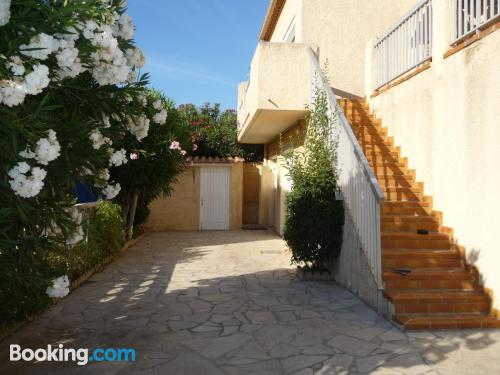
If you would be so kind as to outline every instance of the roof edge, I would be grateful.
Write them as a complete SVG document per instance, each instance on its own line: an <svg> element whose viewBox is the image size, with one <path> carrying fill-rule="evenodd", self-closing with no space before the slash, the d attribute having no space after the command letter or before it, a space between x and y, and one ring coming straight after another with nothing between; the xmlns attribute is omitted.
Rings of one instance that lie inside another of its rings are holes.
<svg viewBox="0 0 500 375"><path fill-rule="evenodd" d="M261 31L259 35L259 40L264 41L270 41L270 40L275 29L279 18L287 0L271 0L267 11Z"/></svg>

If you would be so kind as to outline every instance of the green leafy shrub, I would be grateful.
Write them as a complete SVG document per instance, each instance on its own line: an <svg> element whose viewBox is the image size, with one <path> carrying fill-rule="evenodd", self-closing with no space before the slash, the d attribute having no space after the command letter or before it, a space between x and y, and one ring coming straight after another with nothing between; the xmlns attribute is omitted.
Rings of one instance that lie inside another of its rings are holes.
<svg viewBox="0 0 500 375"><path fill-rule="evenodd" d="M109 202L102 202L97 208L93 214L85 220L84 230L88 233L86 241L82 241L70 250L65 248L65 254L61 258L67 262L68 275L71 280L76 280L90 270L98 265L107 258L117 252L123 244L123 224L120 205Z"/></svg>
<svg viewBox="0 0 500 375"><path fill-rule="evenodd" d="M286 162L289 177L292 183L292 190L287 196L287 213L284 230L284 238L292 253L292 262L314 270L324 270L334 258L339 256L342 244L344 217L344 211L343 202L336 199L337 185L337 140L334 129L335 122L328 116L328 103L326 93L316 84L313 102L308 109L307 124L305 139L302 149L292 150L298 146L296 141L290 151L283 152Z"/></svg>

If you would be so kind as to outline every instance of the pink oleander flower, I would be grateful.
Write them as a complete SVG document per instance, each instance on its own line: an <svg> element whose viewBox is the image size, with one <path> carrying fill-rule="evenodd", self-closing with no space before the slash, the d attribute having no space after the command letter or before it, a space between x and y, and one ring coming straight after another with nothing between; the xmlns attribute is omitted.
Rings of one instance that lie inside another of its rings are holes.
<svg viewBox="0 0 500 375"><path fill-rule="evenodd" d="M176 141L172 141L170 145L170 150L181 150L181 148L180 143Z"/></svg>
<svg viewBox="0 0 500 375"><path fill-rule="evenodd" d="M187 152L184 150L182 150L180 151L181 155L185 156Z"/></svg>
<svg viewBox="0 0 500 375"><path fill-rule="evenodd" d="M192 151L196 151L198 149L198 145L197 144L193 144L192 147Z"/></svg>
<svg viewBox="0 0 500 375"><path fill-rule="evenodd" d="M130 159L133 160L138 160L139 156L137 153L133 152L131 153L130 154Z"/></svg>

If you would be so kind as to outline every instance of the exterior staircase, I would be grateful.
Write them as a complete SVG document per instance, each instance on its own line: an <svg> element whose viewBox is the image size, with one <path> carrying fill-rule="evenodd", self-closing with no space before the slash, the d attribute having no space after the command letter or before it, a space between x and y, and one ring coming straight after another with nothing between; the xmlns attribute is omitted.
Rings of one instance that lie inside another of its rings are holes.
<svg viewBox="0 0 500 375"><path fill-rule="evenodd" d="M409 330L429 329L500 328L500 321L491 307L491 299L479 283L479 275L476 268L467 264L465 260L464 250L453 241L452 229L442 226L442 213L432 210L432 198L424 195L423 184L415 180L415 170L408 169L407 159L400 156L400 149L394 145L392 137L388 137L387 129L383 128L380 121L371 116L366 102L353 100L341 99L339 103L351 125L385 195L385 200L381 208L381 228L382 266L385 296L394 306L393 319Z"/></svg>

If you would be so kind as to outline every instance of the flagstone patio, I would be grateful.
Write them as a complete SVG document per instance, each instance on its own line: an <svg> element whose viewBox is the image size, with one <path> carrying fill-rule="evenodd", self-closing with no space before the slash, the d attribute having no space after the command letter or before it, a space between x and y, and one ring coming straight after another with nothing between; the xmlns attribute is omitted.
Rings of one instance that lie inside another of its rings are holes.
<svg viewBox="0 0 500 375"><path fill-rule="evenodd" d="M58 304L0 344L0 373L5 374L204 374L457 374L494 374L500 367L500 331L491 330L449 331L404 333L379 316L359 299L335 283L321 282L302 282L297 280L283 241L272 233L264 231L241 231L237 232L155 233L142 240ZM137 350L137 362L93 363L83 366L67 363L25 363L8 361L8 345L13 343L26 347L36 348L62 343L67 347L94 349L98 347L131 347Z"/></svg>

